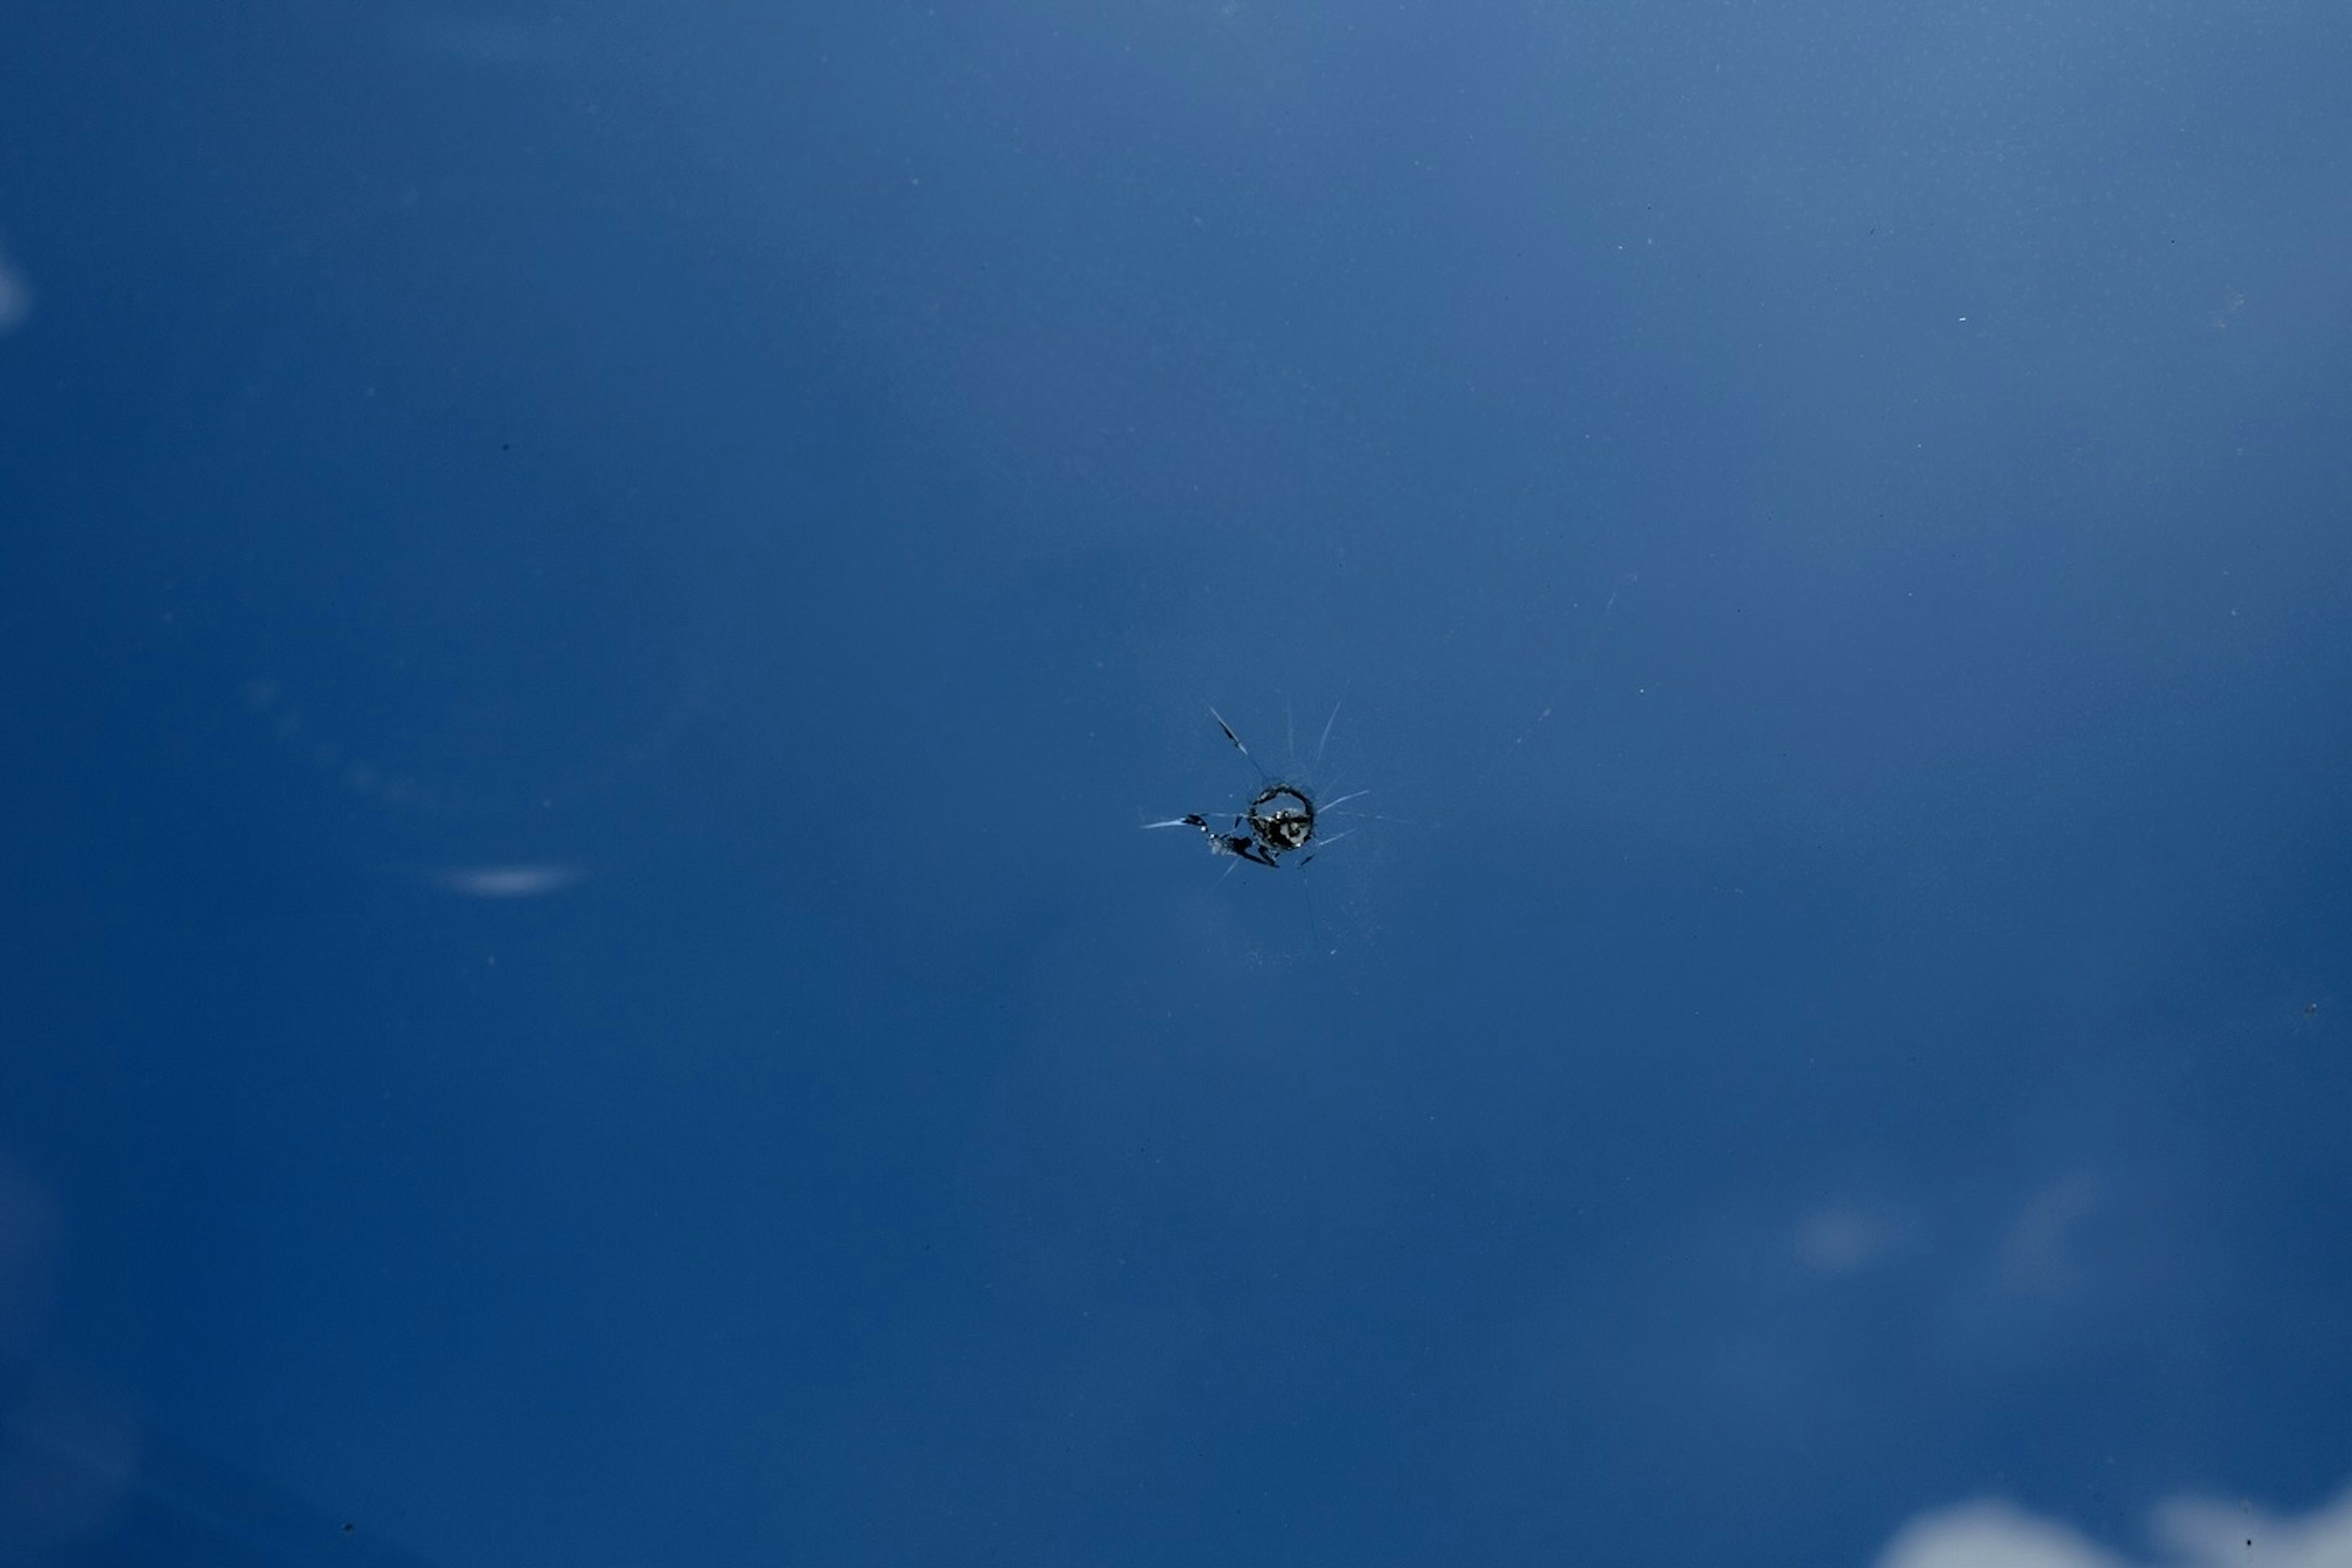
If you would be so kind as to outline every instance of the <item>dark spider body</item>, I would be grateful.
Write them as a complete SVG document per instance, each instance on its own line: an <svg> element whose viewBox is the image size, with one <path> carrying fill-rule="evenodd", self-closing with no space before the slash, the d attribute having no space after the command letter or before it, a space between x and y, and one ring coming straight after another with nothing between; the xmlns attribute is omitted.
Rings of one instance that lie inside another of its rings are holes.
<svg viewBox="0 0 2352 1568"><path fill-rule="evenodd" d="M1278 868L1281 857L1305 849L1314 837L1316 811L1312 799L1297 786L1275 783L1259 793L1244 814L1233 818L1233 830L1220 833L1199 814L1189 814L1178 821L1202 830L1216 853L1232 855L1265 867ZM1312 856L1301 858L1302 868Z"/></svg>
<svg viewBox="0 0 2352 1568"><path fill-rule="evenodd" d="M1301 868L1312 861L1318 827L1318 805L1305 786L1268 776L1259 768L1263 786L1244 812L1230 817L1231 828L1221 830L1201 813L1145 825L1153 828L1190 826L1202 831L1215 855L1229 856L1270 868L1279 868L1286 857L1297 855ZM1229 742L1256 769L1259 765L1231 728L1213 708L1212 713ZM1327 723L1324 739L1328 742L1329 727Z"/></svg>

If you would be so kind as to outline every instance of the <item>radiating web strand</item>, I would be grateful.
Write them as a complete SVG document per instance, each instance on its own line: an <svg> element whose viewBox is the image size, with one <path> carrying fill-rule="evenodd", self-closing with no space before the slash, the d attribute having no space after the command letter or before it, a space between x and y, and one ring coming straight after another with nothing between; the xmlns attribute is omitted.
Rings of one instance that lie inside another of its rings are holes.
<svg viewBox="0 0 2352 1568"><path fill-rule="evenodd" d="M1319 773L1326 749L1339 711L1345 700L1344 690L1342 697L1337 701L1322 731L1313 765L1314 770Z"/></svg>
<svg viewBox="0 0 2352 1568"><path fill-rule="evenodd" d="M1479 773L1481 783L1516 756L1552 717L1572 684L1590 673L1591 664L1610 628L1615 605L1624 587L1641 579L1638 571L1622 574L1612 585L1595 626L1581 651L1566 668L1566 672L1554 684L1552 696L1518 736Z"/></svg>
<svg viewBox="0 0 2352 1568"><path fill-rule="evenodd" d="M1257 773L1262 783L1271 782L1268 776L1221 714L1212 707L1210 711L1227 739L1244 758Z"/></svg>

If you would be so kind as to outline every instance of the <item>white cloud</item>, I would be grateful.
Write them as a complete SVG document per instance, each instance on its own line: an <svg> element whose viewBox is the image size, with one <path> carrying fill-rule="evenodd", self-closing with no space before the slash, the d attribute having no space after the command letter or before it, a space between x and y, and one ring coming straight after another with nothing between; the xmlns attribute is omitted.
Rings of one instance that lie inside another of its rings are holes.
<svg viewBox="0 0 2352 1568"><path fill-rule="evenodd" d="M2251 1561L2264 1568L2352 1568L2352 1489L2346 1489L2332 1501L2298 1519L2280 1517L2245 1504L2229 1505L2210 1500L2182 1499L2165 1503L2157 1512L2154 1533L2183 1563L2242 1568Z"/></svg>
<svg viewBox="0 0 2352 1568"><path fill-rule="evenodd" d="M2249 1506L2187 1497L2165 1502L2156 1511L2151 1533L2163 1552L2147 1568L2244 1568L2250 1561L2266 1568L2352 1568L2352 1489L2300 1519L2278 1517ZM1925 1513L1905 1524L1876 1560L1875 1568L2137 1568L2137 1562L2103 1548L2058 1521L2038 1516L1999 1500L1986 1500Z"/></svg>
<svg viewBox="0 0 2352 1568"><path fill-rule="evenodd" d="M1919 1516L1903 1527L1877 1561L1877 1568L2126 1568L2126 1563L2060 1523L2033 1516L2000 1500L1982 1500Z"/></svg>

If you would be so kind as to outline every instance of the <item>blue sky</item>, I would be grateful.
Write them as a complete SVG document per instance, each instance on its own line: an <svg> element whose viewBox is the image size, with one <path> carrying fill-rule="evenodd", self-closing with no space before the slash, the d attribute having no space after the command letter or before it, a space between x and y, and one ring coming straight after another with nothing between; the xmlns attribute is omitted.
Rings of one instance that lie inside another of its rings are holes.
<svg viewBox="0 0 2352 1568"><path fill-rule="evenodd" d="M0 1160L0 1542L24 1562L294 1561L364 1550L387 1562L1612 1562L2221 1563L2240 1522L2274 1563L2350 1561L2352 1252L2344 1218L2352 465L2343 16L2322 5L1891 15L1883 8L1230 5L432 9L32 5L0 72L0 616L11 726ZM1239 809L1256 784L1211 708L1272 768L1359 813L1310 868L1234 867L1150 820Z"/></svg>

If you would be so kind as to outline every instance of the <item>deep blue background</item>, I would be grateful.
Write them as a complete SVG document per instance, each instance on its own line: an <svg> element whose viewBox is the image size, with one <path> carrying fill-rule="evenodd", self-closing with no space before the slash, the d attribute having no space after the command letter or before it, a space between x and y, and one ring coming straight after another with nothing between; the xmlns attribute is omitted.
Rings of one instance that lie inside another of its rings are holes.
<svg viewBox="0 0 2352 1568"><path fill-rule="evenodd" d="M28 1563L194 1559L208 1528L273 1561L371 1550L441 1563L1867 1563L1921 1510L1994 1495L2138 1554L2151 1508L2186 1491L2314 1509L2352 1473L2352 13L2335 4L2074 5L1290 4L401 6L19 0L0 47L0 1548ZM1269 763L1310 754L1339 702L1316 786L1375 813L1307 869L1220 871L1197 838L1138 825L1247 798L1212 703Z"/></svg>

